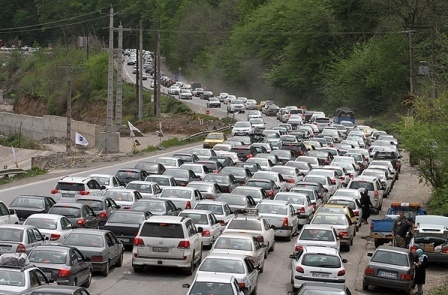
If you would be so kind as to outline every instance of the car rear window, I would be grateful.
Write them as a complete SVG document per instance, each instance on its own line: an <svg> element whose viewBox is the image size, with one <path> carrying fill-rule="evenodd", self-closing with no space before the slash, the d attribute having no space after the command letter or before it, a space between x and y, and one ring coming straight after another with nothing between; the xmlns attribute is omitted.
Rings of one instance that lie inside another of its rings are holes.
<svg viewBox="0 0 448 295"><path fill-rule="evenodd" d="M45 250L34 250L30 253L29 260L30 262L52 264L65 264L67 255L66 253L60 251L56 251L52 250L53 251Z"/></svg>
<svg viewBox="0 0 448 295"><path fill-rule="evenodd" d="M348 188L350 189L354 189L365 188L370 191L374 191L374 187L373 183L369 182L361 181L352 181L349 186Z"/></svg>
<svg viewBox="0 0 448 295"><path fill-rule="evenodd" d="M85 185L82 183L76 183L62 182L58 182L56 186L57 191L58 190L69 191L81 191L85 190Z"/></svg>
<svg viewBox="0 0 448 295"><path fill-rule="evenodd" d="M317 118L316 117L315 122L320 123L330 123L330 119L328 118Z"/></svg>
<svg viewBox="0 0 448 295"><path fill-rule="evenodd" d="M183 229L181 224L159 223L147 222L143 224L140 234L140 236L147 237L170 238L175 238L180 239L184 238L184 234Z"/></svg>
<svg viewBox="0 0 448 295"><path fill-rule="evenodd" d="M103 202L101 200L83 199L78 199L77 202L79 203L83 203L88 205L95 211L104 209L103 208Z"/></svg>
<svg viewBox="0 0 448 295"><path fill-rule="evenodd" d="M317 254L309 253L311 254L305 254L302 259L302 264L306 266L316 267L333 268L340 268L341 266L341 261L339 257L331 255Z"/></svg>
<svg viewBox="0 0 448 295"><path fill-rule="evenodd" d="M214 214L223 215L223 207L220 205L210 204L206 204L200 203L196 205L195 209L200 210L207 210L213 212Z"/></svg>
<svg viewBox="0 0 448 295"><path fill-rule="evenodd" d="M56 230L57 228L57 221L56 219L44 218L34 218L28 217L25 223L25 224L34 226L40 229Z"/></svg>
<svg viewBox="0 0 448 295"><path fill-rule="evenodd" d="M23 236L23 231L22 229L6 228L0 228L0 233L1 241L21 242L22 242Z"/></svg>
<svg viewBox="0 0 448 295"><path fill-rule="evenodd" d="M263 203L259 204L258 204L257 208L259 211L259 213L274 214L282 215L286 215L287 213L287 207L283 205L265 204L261 204Z"/></svg>
<svg viewBox="0 0 448 295"><path fill-rule="evenodd" d="M126 212L124 212L116 211L108 220L108 222L112 223L116 223L135 224L140 224L144 221L145 217L141 214L130 214Z"/></svg>
<svg viewBox="0 0 448 295"><path fill-rule="evenodd" d="M15 286L21 286L21 287L25 286L25 273L22 271L3 269L0 272L0 285L5 285L17 287ZM233 293L228 293L231 294Z"/></svg>
<svg viewBox="0 0 448 295"><path fill-rule="evenodd" d="M25 197L18 197L11 202L10 207L19 207L32 208L41 209L45 208L44 203L44 199L31 198Z"/></svg>
<svg viewBox="0 0 448 295"><path fill-rule="evenodd" d="M191 290L190 294L234 294L234 292L230 283L208 282L196 282L193 286Z"/></svg>
<svg viewBox="0 0 448 295"><path fill-rule="evenodd" d="M81 217L81 212L80 208L75 207L63 206L53 206L49 212L49 213L54 214L62 215L67 217L70 218L77 217Z"/></svg>
<svg viewBox="0 0 448 295"><path fill-rule="evenodd" d="M299 240L312 240L331 241L335 241L335 239L334 235L331 230L319 229L303 229L301 233Z"/></svg>
<svg viewBox="0 0 448 295"><path fill-rule="evenodd" d="M152 201L146 200L140 200L136 202L135 202L133 206L132 205L132 210L141 211L159 212L159 213L164 212L166 211L165 202L163 201L157 201L150 200Z"/></svg>
<svg viewBox="0 0 448 295"><path fill-rule="evenodd" d="M65 245L78 246L84 247L103 248L104 246L104 239L102 235L94 234L76 233L72 233L64 240L63 244Z"/></svg>
<svg viewBox="0 0 448 295"><path fill-rule="evenodd" d="M229 224L227 228L228 229L251 230L249 231L261 231L261 225L259 221L253 220L237 220L233 219Z"/></svg>
<svg viewBox="0 0 448 295"><path fill-rule="evenodd" d="M199 271L218 273L225 273L244 274L245 272L243 264L244 263L240 260L227 259L213 258L208 258L204 260L204 261L201 265ZM215 293L218 294L223 294L221 293ZM199 293L194 293L197 294Z"/></svg>
<svg viewBox="0 0 448 295"><path fill-rule="evenodd" d="M379 250L380 251L376 251L371 260L373 262L388 264L390 264L400 266L409 266L409 262L406 254L396 253L387 251L383 251Z"/></svg>

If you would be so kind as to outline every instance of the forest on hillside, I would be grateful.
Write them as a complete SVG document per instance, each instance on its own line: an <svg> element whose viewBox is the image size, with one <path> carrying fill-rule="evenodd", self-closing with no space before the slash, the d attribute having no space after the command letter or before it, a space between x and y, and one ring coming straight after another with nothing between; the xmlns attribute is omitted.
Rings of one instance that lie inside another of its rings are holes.
<svg viewBox="0 0 448 295"><path fill-rule="evenodd" d="M107 47L110 6L114 8L114 25L134 29L124 34L124 48L137 48L139 22L142 20L144 36L144 50L154 50L154 40L160 30L161 51L170 70L192 80L201 82L216 92L224 91L259 99L273 98L281 104L296 104L330 111L339 106L351 107L361 114L372 115L382 113L387 110L394 114L403 108L403 102L411 95L431 97L446 90L448 1L442 0L195 0L60 0L53 1L39 0L0 0L0 38L8 45L26 45L43 47L72 46L79 36L87 36ZM412 79L413 85L412 92L409 85Z"/></svg>

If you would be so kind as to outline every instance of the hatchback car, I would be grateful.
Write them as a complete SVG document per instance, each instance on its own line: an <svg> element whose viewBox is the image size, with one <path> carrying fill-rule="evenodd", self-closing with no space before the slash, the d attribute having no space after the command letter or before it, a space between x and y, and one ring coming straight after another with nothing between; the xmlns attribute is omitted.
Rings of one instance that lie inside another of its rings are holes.
<svg viewBox="0 0 448 295"><path fill-rule="evenodd" d="M363 282L363 290L367 291L370 286L378 286L401 290L410 293L415 275L414 260L412 255L408 249L388 246L379 246L374 253L367 253L371 258L367 266L364 271Z"/></svg>
<svg viewBox="0 0 448 295"><path fill-rule="evenodd" d="M128 189L111 189L107 191L104 195L104 197L108 197L115 201L115 203L123 209L130 209L133 204L140 199L144 198L143 197L138 190L130 189L126 188ZM130 183L129 182L128 187Z"/></svg>
<svg viewBox="0 0 448 295"><path fill-rule="evenodd" d="M99 219L97 215L89 205L80 203L56 203L52 208L48 214L55 214L65 216L75 227L80 228L92 228L96 229L99 228Z"/></svg>
<svg viewBox="0 0 448 295"><path fill-rule="evenodd" d="M342 259L338 250L333 248L310 246L304 246L296 253L291 255L292 260L291 267L291 282L293 285L293 290L296 291L303 284L309 282L321 282L327 285L337 285L342 287L345 286L346 278L346 273L344 265L347 261L346 259Z"/></svg>
<svg viewBox="0 0 448 295"><path fill-rule="evenodd" d="M25 219L24 225L29 225L37 227L46 240L48 240L53 243L58 243L63 241L66 237L75 227L70 221L67 217L61 215L53 214L34 214Z"/></svg>
<svg viewBox="0 0 448 295"><path fill-rule="evenodd" d="M91 283L93 269L89 258L85 258L83 254L79 250L74 247L58 245L45 245L41 246L38 246L31 251L28 257L30 262L41 269L43 271L50 282L55 282L59 285L68 285L89 287Z"/></svg>
<svg viewBox="0 0 448 295"><path fill-rule="evenodd" d="M113 233L107 230L81 229L76 229L63 241L63 245L66 245L76 247L85 257L90 259L92 265L93 271L99 271L103 276L107 277L112 266L116 265L117 267L121 267L123 263L123 258L124 246L118 240Z"/></svg>
<svg viewBox="0 0 448 295"><path fill-rule="evenodd" d="M125 186L116 176L108 174L92 174L88 176L98 181L99 184L104 186L107 188L105 189L118 188L124 188Z"/></svg>

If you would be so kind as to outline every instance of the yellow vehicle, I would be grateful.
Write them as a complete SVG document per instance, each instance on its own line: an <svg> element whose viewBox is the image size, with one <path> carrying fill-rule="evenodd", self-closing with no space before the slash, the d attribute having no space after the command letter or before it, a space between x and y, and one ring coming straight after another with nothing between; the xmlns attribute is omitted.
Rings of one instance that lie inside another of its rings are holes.
<svg viewBox="0 0 448 295"><path fill-rule="evenodd" d="M359 229L357 218L352 208L347 205L337 204L328 204L328 203L320 206L315 213L315 214L319 212L319 213L323 212L334 213L339 213L347 215L348 217L352 222L352 223L356 225L356 231L360 230Z"/></svg>
<svg viewBox="0 0 448 295"><path fill-rule="evenodd" d="M258 111L261 111L263 107L264 107L266 102L264 101L260 101L257 105L256 107Z"/></svg>
<svg viewBox="0 0 448 295"><path fill-rule="evenodd" d="M216 144L223 143L226 139L224 133L220 132L210 132L206 137L203 143L203 148L213 148Z"/></svg>

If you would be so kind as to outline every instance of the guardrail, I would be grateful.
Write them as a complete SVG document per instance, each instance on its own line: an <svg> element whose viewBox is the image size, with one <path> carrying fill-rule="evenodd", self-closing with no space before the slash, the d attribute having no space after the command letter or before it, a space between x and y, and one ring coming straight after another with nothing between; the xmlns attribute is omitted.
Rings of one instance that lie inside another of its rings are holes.
<svg viewBox="0 0 448 295"><path fill-rule="evenodd" d="M26 174L25 173L27 172L20 168L9 168L11 169L6 169L0 170L0 177L6 177L6 178L12 175Z"/></svg>
<svg viewBox="0 0 448 295"><path fill-rule="evenodd" d="M206 135L212 132L219 132L229 130L232 128L232 125L230 125L214 130L200 132L189 136L189 137L184 138L183 140L189 140L198 137Z"/></svg>

